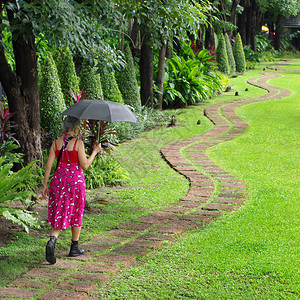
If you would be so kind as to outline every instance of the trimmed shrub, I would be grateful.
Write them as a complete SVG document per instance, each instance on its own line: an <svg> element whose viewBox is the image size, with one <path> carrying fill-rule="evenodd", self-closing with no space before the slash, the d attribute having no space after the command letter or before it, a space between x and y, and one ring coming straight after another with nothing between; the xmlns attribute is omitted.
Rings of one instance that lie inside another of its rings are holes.
<svg viewBox="0 0 300 300"><path fill-rule="evenodd" d="M60 80L62 91L66 105L69 106L73 104L73 100L71 96L70 95L70 87L74 93L79 91L79 80L76 74L75 65L73 60L73 56L69 48L67 47L65 48L61 48L56 52L57 54L55 59Z"/></svg>
<svg viewBox="0 0 300 300"><path fill-rule="evenodd" d="M121 70L118 74L116 78L117 80L118 86L122 94L123 99L125 104L129 105L136 108L140 108L141 106L141 102L138 84L137 81L135 72L135 68L131 51L129 46L128 44L125 48L125 59L127 63L127 64L124 69Z"/></svg>
<svg viewBox="0 0 300 300"><path fill-rule="evenodd" d="M230 67L229 65L227 53L225 40L223 34L220 34L218 40L218 45L216 50L216 54L218 66L219 71L223 72L225 74L229 74L230 72Z"/></svg>
<svg viewBox="0 0 300 300"><path fill-rule="evenodd" d="M228 61L230 69L230 74L234 73L236 71L236 67L235 60L233 55L233 51L231 43L229 39L229 37L227 33L225 33L225 40L226 48L228 59Z"/></svg>
<svg viewBox="0 0 300 300"><path fill-rule="evenodd" d="M235 42L233 49L233 54L235 59L236 67L236 71L241 73L245 72L246 68L246 64L245 55L241 38L240 34L238 33L236 37Z"/></svg>
<svg viewBox="0 0 300 300"><path fill-rule="evenodd" d="M84 88L83 92L88 94L87 98L90 99L102 99L103 95L100 76L97 72L96 74L96 68L91 66L89 62L86 60L84 60L81 67L80 76L80 86L81 88L85 87Z"/></svg>
<svg viewBox="0 0 300 300"><path fill-rule="evenodd" d="M100 75L102 88L103 90L104 100L112 101L115 102L124 103L122 95L119 88L114 74L112 71L100 69Z"/></svg>
<svg viewBox="0 0 300 300"><path fill-rule="evenodd" d="M52 140L60 136L61 132L62 119L61 114L66 108L66 106L62 92L57 70L56 66L51 54L49 54L45 60L40 64L41 70L39 76L39 90L40 104L41 122L41 126L46 133L50 133Z"/></svg>

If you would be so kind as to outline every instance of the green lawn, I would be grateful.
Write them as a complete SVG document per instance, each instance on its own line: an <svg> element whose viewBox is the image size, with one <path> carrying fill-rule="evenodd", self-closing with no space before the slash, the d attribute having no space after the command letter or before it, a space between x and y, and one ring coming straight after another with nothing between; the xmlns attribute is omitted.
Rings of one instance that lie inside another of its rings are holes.
<svg viewBox="0 0 300 300"><path fill-rule="evenodd" d="M297 286L299 279L299 263L297 259L299 255L299 229L297 197L299 193L299 155L296 151L299 138L296 116L299 112L298 98L299 90L297 73L289 73L278 79L272 80L272 84L278 84L293 90L293 94L285 99L248 105L238 109L238 114L250 124L250 129L244 136L210 149L207 154L225 169L233 173L244 180L248 188L248 198L245 204L239 211L230 214L209 225L205 230L186 233L175 242L169 243L165 242L163 247L139 260L140 265L121 274L98 291L102 298L113 299L233 299L238 298L255 299L299 299L299 290ZM243 97L253 97L265 94L264 90L246 85L247 78L257 77L265 64L241 76L231 79L232 91L221 95L205 103L181 110L176 127L167 128L164 124L155 130L144 133L141 137L120 145L117 154L121 159L121 164L128 172L130 179L126 187L114 189L105 188L89 192L89 200L93 201L95 193L108 201L108 205L93 205L101 211L93 215L85 215L81 241L88 240L92 237L112 228L121 223L160 209L186 195L189 187L187 180L169 167L162 159L159 151L165 145L203 133L213 128L213 124L202 115L203 108L208 105L232 99L236 90ZM17 233L6 248L0 248L0 287L4 285L32 267L44 260L44 247L48 237L48 228L43 228L40 232L32 231L31 235ZM70 242L70 232L64 231L57 242L58 250L67 250ZM200 118L201 126L196 124ZM245 92L247 86L249 91Z"/></svg>
<svg viewBox="0 0 300 300"><path fill-rule="evenodd" d="M299 75L291 73L270 82L293 90L292 96L283 99L246 105L236 111L250 126L249 131L243 136L209 149L207 153L214 161L243 180L247 185L248 198L242 208L217 220L202 231L192 231L180 237L176 243L166 243L164 247L141 259L141 265L125 272L99 291L99 295L105 299L275 299L300 299L299 231L299 164L299 97L300 87L296 84L299 80ZM234 86L239 87L238 81ZM223 94L220 98L228 96Z"/></svg>

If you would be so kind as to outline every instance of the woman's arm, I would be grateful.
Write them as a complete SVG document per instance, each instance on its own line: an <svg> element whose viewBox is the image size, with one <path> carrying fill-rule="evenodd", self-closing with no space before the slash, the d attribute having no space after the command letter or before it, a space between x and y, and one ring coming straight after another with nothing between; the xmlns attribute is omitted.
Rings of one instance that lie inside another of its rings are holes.
<svg viewBox="0 0 300 300"><path fill-rule="evenodd" d="M52 166L54 162L55 158L54 141L51 146L49 155L45 170L44 181L43 192L43 196L45 199L48 195L48 182Z"/></svg>
<svg viewBox="0 0 300 300"><path fill-rule="evenodd" d="M92 154L87 159L85 152L84 145L83 141L79 140L78 145L78 157L80 165L83 170L86 170L90 165L94 159L96 155L100 150L101 152L101 144L97 144L94 146Z"/></svg>

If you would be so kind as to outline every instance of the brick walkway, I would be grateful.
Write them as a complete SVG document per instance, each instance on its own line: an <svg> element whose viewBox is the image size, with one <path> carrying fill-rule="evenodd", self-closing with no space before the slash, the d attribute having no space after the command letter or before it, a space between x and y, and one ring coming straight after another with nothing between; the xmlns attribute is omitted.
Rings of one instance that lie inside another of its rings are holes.
<svg viewBox="0 0 300 300"><path fill-rule="evenodd" d="M174 235L178 235L192 228L200 229L223 213L237 209L243 202L246 196L246 188L243 182L229 173L224 171L205 155L205 149L231 139L244 133L249 126L235 114L235 109L244 104L281 98L291 94L288 90L267 84L267 80L281 76L273 72L264 72L262 77L254 78L248 81L249 84L266 89L268 93L259 97L245 99L240 98L216 104L205 109L205 114L215 125L213 129L199 136L181 141L163 148L161 152L165 160L176 170L190 180L190 189L187 195L178 201L158 212L150 214L120 225L115 228L81 246L87 251L86 255L75 258L68 258L66 253L59 253L56 265L50 265L45 262L27 272L4 288L0 289L0 298L10 297L14 299L87 299L92 292L97 290L97 284L108 280L122 268L129 267L135 262L137 256L144 255L153 249L160 246L164 240L172 240Z"/></svg>

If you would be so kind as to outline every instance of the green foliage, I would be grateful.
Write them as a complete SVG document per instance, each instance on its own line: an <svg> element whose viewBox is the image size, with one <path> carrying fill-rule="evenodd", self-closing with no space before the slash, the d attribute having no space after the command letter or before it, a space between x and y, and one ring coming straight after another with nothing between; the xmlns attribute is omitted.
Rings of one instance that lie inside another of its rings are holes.
<svg viewBox="0 0 300 300"><path fill-rule="evenodd" d="M124 55L125 53L126 66L118 73L116 77L118 84L118 86L122 94L123 99L125 104L129 105L136 108L140 108L141 107L141 103L139 89L136 77L135 68L131 51L129 45L125 46L125 50Z"/></svg>
<svg viewBox="0 0 300 300"><path fill-rule="evenodd" d="M51 54L49 54L45 61L41 61L41 71L39 75L39 90L40 102L41 122L41 126L46 133L50 133L53 140L54 139L61 135L61 125L62 119L60 114L66 109L65 101L64 100L58 75L56 66Z"/></svg>
<svg viewBox="0 0 300 300"><path fill-rule="evenodd" d="M138 119L138 123L122 122L118 122L110 124L118 133L119 140L122 141L134 138L138 136L144 131L154 128L159 122L165 121L164 115L160 111L144 106L139 109L134 109L133 107L133 112Z"/></svg>
<svg viewBox="0 0 300 300"><path fill-rule="evenodd" d="M229 37L227 33L225 33L225 41L227 54L229 66L230 68L230 74L231 74L235 73L236 69L235 60L233 55L233 51L231 43L229 39Z"/></svg>
<svg viewBox="0 0 300 300"><path fill-rule="evenodd" d="M262 60L266 62L274 62L276 60L276 56L277 56L276 50L272 49L273 50L265 51L262 55Z"/></svg>
<svg viewBox="0 0 300 300"><path fill-rule="evenodd" d="M226 43L225 42L224 35L222 34L220 34L218 38L218 45L216 50L216 54L218 66L219 71L223 72L225 74L230 74L230 67L228 59Z"/></svg>
<svg viewBox="0 0 300 300"><path fill-rule="evenodd" d="M117 159L110 157L106 158L101 156L102 157L97 156L94 160L90 167L86 170L84 172L86 183L86 187L89 189L94 189L105 186L112 186L123 185L127 181L128 177L127 173L121 166Z"/></svg>
<svg viewBox="0 0 300 300"><path fill-rule="evenodd" d="M59 48L56 52L55 59L60 80L62 92L63 93L66 106L69 106L73 104L73 100L71 96L70 95L70 89L75 93L79 92L79 80L76 74L75 65L73 60L73 56L69 48L67 47L65 48Z"/></svg>
<svg viewBox="0 0 300 300"><path fill-rule="evenodd" d="M16 201L20 201L28 206L30 203L29 196L37 196L30 190L23 190L24 184L23 186L24 181L29 180L32 174L33 169L32 167L35 162L31 163L17 172L12 172L13 163L8 163L4 164L5 158L0 156L0 203L2 204L0 207L0 215L16 224L22 226L29 233L29 227L38 227L39 225L37 218L30 212L21 207L15 205L9 205Z"/></svg>
<svg viewBox="0 0 300 300"><path fill-rule="evenodd" d="M247 60L255 63L259 63L260 61L261 54L257 52L255 52L252 50L250 45L246 45L244 48L245 58Z"/></svg>
<svg viewBox="0 0 300 300"><path fill-rule="evenodd" d="M190 49L189 45L184 45L183 43L182 48L185 53L184 55L179 56L174 53L173 58L166 60L166 67L164 85L164 89L163 102L169 106L187 106L199 102L212 96L221 88L217 73L215 71L215 64L210 61L210 57L207 50L205 49L201 51L196 55Z"/></svg>
<svg viewBox="0 0 300 300"><path fill-rule="evenodd" d="M222 91L225 87L229 86L230 83L229 78L227 75L219 71L215 71L217 72L217 75L219 79L220 84L222 88Z"/></svg>
<svg viewBox="0 0 300 300"><path fill-rule="evenodd" d="M101 83L100 75L96 73L96 68L91 66L90 62L88 60L84 60L81 67L80 76L80 85L83 89L84 87L84 92L88 94L88 99L102 99L103 97L103 93Z"/></svg>
<svg viewBox="0 0 300 300"><path fill-rule="evenodd" d="M113 71L106 70L102 69L100 69L100 73L101 83L103 91L104 100L112 101L115 102L124 103L122 96L122 95L119 88Z"/></svg>
<svg viewBox="0 0 300 300"><path fill-rule="evenodd" d="M256 35L255 37L255 41L256 51L262 54L267 51L273 50L275 49L271 46L270 41L266 35Z"/></svg>
<svg viewBox="0 0 300 300"><path fill-rule="evenodd" d="M151 0L139 1L133 0L120 0L116 8L128 21L133 19L133 18L137 20L138 29L141 31L142 35L146 35L155 50L161 48L161 40L167 40L172 41L175 35L181 39L186 39L186 32L188 31L196 36L199 27L199 23L205 23L210 9L210 3L207 1L201 1L201 4L196 1L192 3L190 1L182 0L155 1Z"/></svg>
<svg viewBox="0 0 300 300"><path fill-rule="evenodd" d="M236 67L236 71L241 73L245 72L246 68L246 64L245 55L243 48L243 46L240 34L238 33L236 37L235 42L233 49L233 54L235 59Z"/></svg>
<svg viewBox="0 0 300 300"><path fill-rule="evenodd" d="M12 141L7 141L5 144L1 143L0 144L0 156L6 157L5 158L5 162L16 163L22 163L23 161L22 157L25 155L21 153L19 153L16 151L19 147L19 145L18 145Z"/></svg>

